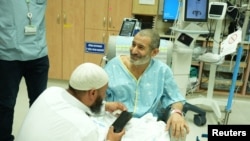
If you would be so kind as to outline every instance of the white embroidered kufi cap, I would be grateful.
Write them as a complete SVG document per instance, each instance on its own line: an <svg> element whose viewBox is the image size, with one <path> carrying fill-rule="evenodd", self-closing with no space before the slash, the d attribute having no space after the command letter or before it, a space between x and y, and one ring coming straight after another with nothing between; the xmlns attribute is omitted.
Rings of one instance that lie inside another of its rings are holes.
<svg viewBox="0 0 250 141"><path fill-rule="evenodd" d="M108 83L108 76L104 69L101 67L95 64L91 63L83 63L76 68L71 75L69 82L70 86L77 90L83 90L98 89L102 87L106 84Z"/></svg>

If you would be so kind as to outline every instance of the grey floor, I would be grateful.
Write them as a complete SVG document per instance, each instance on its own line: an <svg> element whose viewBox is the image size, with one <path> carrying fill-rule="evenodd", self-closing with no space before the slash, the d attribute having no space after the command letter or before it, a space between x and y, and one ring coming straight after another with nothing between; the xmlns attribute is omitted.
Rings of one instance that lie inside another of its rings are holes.
<svg viewBox="0 0 250 141"><path fill-rule="evenodd" d="M190 128L190 132L187 136L186 140L189 141L196 141L197 136L199 137L200 141L207 141L207 138L202 138L201 135L207 133L207 125L212 124L225 123L225 106L227 105L227 101L228 96L219 96L215 95L214 94L213 99L219 106L222 114L221 118L218 118L210 107L205 105L197 105L199 106L205 110L206 110L206 124L202 126L198 126L194 124L193 119L195 113L191 111L187 112L185 117L188 122ZM248 107L249 109L250 103L250 96L248 97L236 97L236 95L233 99L232 103L231 112L228 117L228 122L226 122L226 124L250 124L250 113ZM18 132L24 118L28 110L28 100L27 96L26 87L24 83L24 81L21 82L19 94L17 100L15 111L15 115L13 129L13 133L15 136ZM51 80L49 80L48 85L49 86L60 86L66 88L67 88L67 81ZM195 93L187 96L187 100L192 100L198 98L205 98L207 97L203 95L205 94L199 94Z"/></svg>

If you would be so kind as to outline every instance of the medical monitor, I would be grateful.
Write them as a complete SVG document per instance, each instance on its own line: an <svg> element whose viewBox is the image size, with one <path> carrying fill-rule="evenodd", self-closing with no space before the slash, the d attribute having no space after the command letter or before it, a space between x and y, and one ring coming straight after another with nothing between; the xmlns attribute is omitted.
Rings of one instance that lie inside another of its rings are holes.
<svg viewBox="0 0 250 141"><path fill-rule="evenodd" d="M120 31L119 35L122 36L133 36L134 31L135 27L135 26L138 21L137 19L133 19L125 18L123 21Z"/></svg>
<svg viewBox="0 0 250 141"><path fill-rule="evenodd" d="M226 13L227 7L227 3L221 2L210 2L209 5L209 11L208 15L209 19L215 19L219 20L224 19Z"/></svg>
<svg viewBox="0 0 250 141"><path fill-rule="evenodd" d="M208 14L209 0L185 0L184 15L184 21L189 22L207 22L208 18Z"/></svg>
<svg viewBox="0 0 250 141"><path fill-rule="evenodd" d="M179 5L179 0L164 0L163 5L163 11L162 18L164 22L170 22L168 21L172 22L178 19Z"/></svg>
<svg viewBox="0 0 250 141"><path fill-rule="evenodd" d="M194 38L189 35L185 33L180 33L180 34L177 39L177 41L178 41L188 47L189 47L194 39Z"/></svg>
<svg viewBox="0 0 250 141"><path fill-rule="evenodd" d="M204 33L208 33L208 31L203 30L203 28L196 24L192 22L188 24L184 29L178 31L180 32L176 35L176 38L175 43L176 47L182 47L182 49L185 48L193 48L195 40L197 39L199 35Z"/></svg>

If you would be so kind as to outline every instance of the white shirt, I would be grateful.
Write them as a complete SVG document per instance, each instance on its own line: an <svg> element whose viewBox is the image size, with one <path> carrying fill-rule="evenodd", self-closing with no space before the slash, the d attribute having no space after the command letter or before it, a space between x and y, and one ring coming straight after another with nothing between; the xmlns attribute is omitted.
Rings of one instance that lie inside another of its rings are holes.
<svg viewBox="0 0 250 141"><path fill-rule="evenodd" d="M65 89L57 87L51 87L44 91L35 102L31 107L25 119L18 135L15 141L98 141L99 137L98 132L98 127L90 118L86 113L91 113L89 108L67 92Z"/></svg>
<svg viewBox="0 0 250 141"><path fill-rule="evenodd" d="M58 87L50 87L41 94L31 107L25 119L18 135L15 141L104 141L107 133L110 126L116 119L116 117L110 113L106 112L102 112L102 116L94 116L88 107L79 101L74 97L68 93L65 89ZM168 141L170 140L168 132L165 131L165 123L161 121L157 121L156 117L149 113L141 118L132 118L125 127L126 132L121 141L135 141L139 140L148 141ZM93 115L90 118L86 113Z"/></svg>

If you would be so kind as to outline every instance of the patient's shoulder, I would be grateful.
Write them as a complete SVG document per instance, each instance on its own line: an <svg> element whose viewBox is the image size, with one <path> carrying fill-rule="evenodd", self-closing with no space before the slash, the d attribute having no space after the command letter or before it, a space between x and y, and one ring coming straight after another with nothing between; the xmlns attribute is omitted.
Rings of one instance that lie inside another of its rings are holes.
<svg viewBox="0 0 250 141"><path fill-rule="evenodd" d="M121 55L120 58L121 62L126 66L130 63L129 59L130 59L128 55Z"/></svg>

